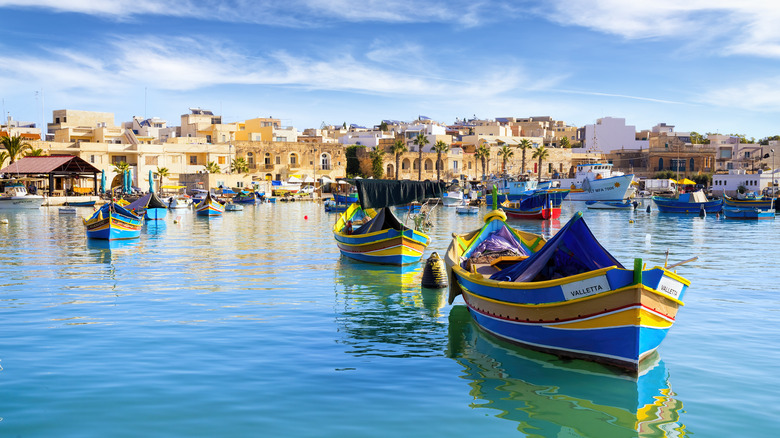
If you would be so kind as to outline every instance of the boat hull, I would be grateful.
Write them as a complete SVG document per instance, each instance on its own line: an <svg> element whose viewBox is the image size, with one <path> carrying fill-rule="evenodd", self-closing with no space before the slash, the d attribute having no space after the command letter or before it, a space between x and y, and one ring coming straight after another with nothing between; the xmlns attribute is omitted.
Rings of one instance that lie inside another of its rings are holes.
<svg viewBox="0 0 780 438"><path fill-rule="evenodd" d="M510 208L503 206L502 208L508 217L518 219L541 220L556 219L560 217L561 213L561 207L545 208L529 211L524 211Z"/></svg>
<svg viewBox="0 0 780 438"><path fill-rule="evenodd" d="M739 208L727 206L723 208L723 212L726 219L749 220L767 220L775 218L775 209Z"/></svg>
<svg viewBox="0 0 780 438"><path fill-rule="evenodd" d="M620 201L628 198L635 192L632 188L633 174L600 179L588 180L587 184L583 183L583 187L572 187L566 199L572 201Z"/></svg>
<svg viewBox="0 0 780 438"><path fill-rule="evenodd" d="M425 249L429 243L429 239L426 235L410 229L402 230L389 229L363 235L351 235L338 232L334 232L334 236L340 251L344 256L365 262L381 264L404 265L420 261Z"/></svg>
<svg viewBox="0 0 780 438"><path fill-rule="evenodd" d="M772 198L752 199L738 199L732 198L728 196L724 196L723 203L724 207L734 207L743 209L748 208L769 209L774 207L774 203Z"/></svg>
<svg viewBox="0 0 780 438"><path fill-rule="evenodd" d="M680 202L673 199L667 198L653 197L653 201L660 212L667 213L699 214L703 206L706 213L717 213L721 211L723 206L723 200L720 199L706 202Z"/></svg>
<svg viewBox="0 0 780 438"><path fill-rule="evenodd" d="M144 218L147 220L163 220L167 215L167 208L147 208L144 213Z"/></svg>
<svg viewBox="0 0 780 438"><path fill-rule="evenodd" d="M18 197L0 197L0 209L38 209L43 204L44 198L39 196L29 195L28 196Z"/></svg>
<svg viewBox="0 0 780 438"><path fill-rule="evenodd" d="M196 207L196 213L198 216L209 217L221 216L225 210L225 206L217 201L209 197L208 197Z"/></svg>
<svg viewBox="0 0 780 438"><path fill-rule="evenodd" d="M85 222L87 237L92 239L113 240L134 239L140 237L143 221L139 220L125 218L114 214L107 217L98 219L91 219Z"/></svg>
<svg viewBox="0 0 780 438"><path fill-rule="evenodd" d="M632 210L636 207L629 201L587 201L585 206L590 209L609 209L628 210Z"/></svg>

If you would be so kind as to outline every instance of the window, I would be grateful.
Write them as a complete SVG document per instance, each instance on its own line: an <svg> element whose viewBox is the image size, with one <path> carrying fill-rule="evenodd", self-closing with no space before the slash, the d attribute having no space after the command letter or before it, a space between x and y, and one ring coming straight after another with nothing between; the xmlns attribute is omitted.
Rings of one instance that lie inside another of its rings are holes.
<svg viewBox="0 0 780 438"><path fill-rule="evenodd" d="M247 161L250 166L253 166L254 164L254 155L252 152L248 152L247 155Z"/></svg>
<svg viewBox="0 0 780 438"><path fill-rule="evenodd" d="M242 181L238 181L237 183L236 181L236 187L240 187L239 188L243 187L243 183Z"/></svg>
<svg viewBox="0 0 780 438"><path fill-rule="evenodd" d="M270 165L272 164L271 159L270 153L265 153L264 160L264 164L266 165Z"/></svg>
<svg viewBox="0 0 780 438"><path fill-rule="evenodd" d="M289 158L289 162L292 166L293 165L297 164L297 155L293 153L294 154L290 154Z"/></svg>
<svg viewBox="0 0 780 438"><path fill-rule="evenodd" d="M189 159L190 165L197 165L198 163L197 157L196 155L192 155L188 157L190 158Z"/></svg>
<svg viewBox="0 0 780 438"><path fill-rule="evenodd" d="M281 165L281 156L276 156L275 159L275 164L279 165L280 163Z"/></svg>
<svg viewBox="0 0 780 438"><path fill-rule="evenodd" d="M695 163L693 158L690 158L689 165L691 170L693 170L695 167Z"/></svg>
<svg viewBox="0 0 780 438"><path fill-rule="evenodd" d="M113 156L112 159L112 164L116 165L117 164L121 162L127 162L127 157L125 156Z"/></svg>
<svg viewBox="0 0 780 438"><path fill-rule="evenodd" d="M210 135L206 135L206 141L207 143L211 143L212 139L212 136Z"/></svg>
<svg viewBox="0 0 780 438"><path fill-rule="evenodd" d="M663 170L664 163L663 158L659 158L658 163L658 170Z"/></svg>
<svg viewBox="0 0 780 438"><path fill-rule="evenodd" d="M95 163L95 155L90 155L90 163Z"/></svg>

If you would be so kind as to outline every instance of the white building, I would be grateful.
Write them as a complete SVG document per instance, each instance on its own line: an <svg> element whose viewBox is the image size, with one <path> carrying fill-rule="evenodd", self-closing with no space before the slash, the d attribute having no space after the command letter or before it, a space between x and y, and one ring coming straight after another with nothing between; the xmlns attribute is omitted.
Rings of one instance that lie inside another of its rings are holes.
<svg viewBox="0 0 780 438"><path fill-rule="evenodd" d="M586 150L591 151L606 153L616 150L625 149L635 150L642 149L648 149L649 145L649 140L636 140L636 127L632 125L626 125L624 118L603 117L597 120L595 124L584 126L583 143ZM672 131L674 126L670 126Z"/></svg>
<svg viewBox="0 0 780 438"><path fill-rule="evenodd" d="M728 174L717 174L713 175L713 184L711 190L713 195L718 196L725 194L731 196L736 196L738 189L743 186L746 191L761 194L765 188L771 187L773 172L771 171L752 173L747 173L745 170L739 169L730 170ZM775 183L780 183L780 171L774 170L774 179Z"/></svg>

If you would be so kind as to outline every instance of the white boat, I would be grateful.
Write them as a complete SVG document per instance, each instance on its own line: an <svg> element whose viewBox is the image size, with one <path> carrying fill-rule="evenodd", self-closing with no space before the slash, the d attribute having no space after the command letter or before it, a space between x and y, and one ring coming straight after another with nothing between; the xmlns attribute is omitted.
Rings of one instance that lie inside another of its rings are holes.
<svg viewBox="0 0 780 438"><path fill-rule="evenodd" d="M37 209L43 204L44 196L29 194L26 188L23 184L16 182L12 182L5 185L5 191L0 197L0 209Z"/></svg>
<svg viewBox="0 0 780 438"><path fill-rule="evenodd" d="M610 209L631 210L635 209L641 204L637 201L624 200L626 201L586 201L586 207L590 209Z"/></svg>
<svg viewBox="0 0 780 438"><path fill-rule="evenodd" d="M463 198L463 193L460 191L447 191L443 196L443 207L456 207L462 204Z"/></svg>
<svg viewBox="0 0 780 438"><path fill-rule="evenodd" d="M61 207L58 209L58 213L61 214L66 214L70 215L70 214L74 215L77 214L76 208L74 207Z"/></svg>
<svg viewBox="0 0 780 438"><path fill-rule="evenodd" d="M572 201L620 201L631 198L637 192L633 174L626 174L612 171L612 164L606 163L579 164L574 179L561 179L561 188L571 188L570 192L566 199Z"/></svg>
<svg viewBox="0 0 780 438"><path fill-rule="evenodd" d="M225 209L227 211L243 211L244 209L243 205L239 204L231 203L226 204Z"/></svg>
<svg viewBox="0 0 780 438"><path fill-rule="evenodd" d="M478 214L479 212L479 207L477 206L471 206L466 199L464 199L461 204L456 207L456 213L459 214Z"/></svg>
<svg viewBox="0 0 780 438"><path fill-rule="evenodd" d="M160 188L169 194L160 196L160 197L169 209L179 209L190 208L192 204L192 198L186 194L186 186L169 185L165 185Z"/></svg>

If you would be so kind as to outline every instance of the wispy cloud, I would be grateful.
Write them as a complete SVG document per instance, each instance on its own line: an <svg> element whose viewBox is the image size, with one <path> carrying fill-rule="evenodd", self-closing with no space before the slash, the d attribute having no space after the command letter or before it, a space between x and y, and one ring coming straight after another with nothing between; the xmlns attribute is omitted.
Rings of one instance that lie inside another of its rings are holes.
<svg viewBox="0 0 780 438"><path fill-rule="evenodd" d="M713 89L701 94L701 101L706 104L757 112L773 112L780 111L780 76L774 76L742 83L737 86Z"/></svg>
<svg viewBox="0 0 780 438"><path fill-rule="evenodd" d="M674 101L652 98L636 96L618 94L598 92L588 91L568 90L550 89L549 91L569 94L573 94L593 96L611 97L625 99L644 101L657 103L681 105L685 102Z"/></svg>

